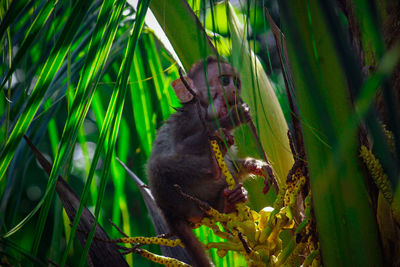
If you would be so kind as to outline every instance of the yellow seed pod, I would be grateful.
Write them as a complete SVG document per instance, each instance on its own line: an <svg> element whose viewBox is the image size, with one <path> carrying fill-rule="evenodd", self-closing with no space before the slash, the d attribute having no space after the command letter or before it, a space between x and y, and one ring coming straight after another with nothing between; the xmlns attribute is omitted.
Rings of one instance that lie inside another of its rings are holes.
<svg viewBox="0 0 400 267"><path fill-rule="evenodd" d="M228 188L231 190L235 187L236 183L231 173L230 173L220 150L220 148L216 140L211 140L210 142L215 155L216 159L221 170L223 175L226 177L226 181L228 185ZM250 210L244 203L240 203L236 205L237 211L238 209L239 220L246 220L251 218Z"/></svg>
<svg viewBox="0 0 400 267"><path fill-rule="evenodd" d="M120 243L130 243L149 244L161 245L165 246L174 247L179 245L183 247L183 244L180 239L175 239L173 240L164 238L152 237L129 237L125 238L121 238L114 241Z"/></svg>
<svg viewBox="0 0 400 267"><path fill-rule="evenodd" d="M288 206L292 209L294 209L296 204L297 198L298 194L299 196L300 191L303 187L305 183L306 180L304 176L300 176L297 181L295 186L294 186L293 190L289 195L289 201Z"/></svg>
<svg viewBox="0 0 400 267"><path fill-rule="evenodd" d="M207 215L213 218L211 219L204 218L203 220L205 220L205 223L213 224L216 222L228 222L234 219L234 217L230 214L221 213L215 209L214 208L210 208L210 209L206 211Z"/></svg>
<svg viewBox="0 0 400 267"><path fill-rule="evenodd" d="M177 267L189 267L191 266L187 264L176 259L158 255L150 252L144 249L140 249L139 251L138 249L138 254L156 263L162 264L166 266Z"/></svg>
<svg viewBox="0 0 400 267"><path fill-rule="evenodd" d="M288 185L283 197L283 206L288 206L290 202L290 195L293 190L293 188L289 185Z"/></svg>
<svg viewBox="0 0 400 267"><path fill-rule="evenodd" d="M228 188L232 190L235 186L236 183L235 182L232 175L231 174L228 169L221 152L220 149L220 148L216 140L211 140L211 145L215 155L217 161L219 166L220 167L223 174L226 178L227 184L228 184Z"/></svg>
<svg viewBox="0 0 400 267"><path fill-rule="evenodd" d="M393 199L393 194L392 192L390 183L387 176L384 172L383 168L380 163L378 159L376 159L371 150L370 150L365 146L361 146L360 153L361 158L362 158L374 181L377 186L382 193L386 200L390 203L392 203Z"/></svg>

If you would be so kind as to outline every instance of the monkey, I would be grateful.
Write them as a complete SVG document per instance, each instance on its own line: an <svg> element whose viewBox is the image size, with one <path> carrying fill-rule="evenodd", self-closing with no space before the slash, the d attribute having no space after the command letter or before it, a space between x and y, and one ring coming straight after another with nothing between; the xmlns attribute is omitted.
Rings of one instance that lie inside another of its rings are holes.
<svg viewBox="0 0 400 267"><path fill-rule="evenodd" d="M194 64L186 76L182 77L197 96L194 97L180 78L171 83L182 105L159 129L147 165L147 174L151 191L167 222L171 231L182 240L195 266L214 266L206 254L201 244L193 234L190 223L198 223L205 215L196 203L186 200L176 189L177 184L183 192L207 203L218 211L227 213L235 211L235 203L248 201L247 192L239 182L249 174L253 174L265 176L263 169L266 163L252 158L240 159L230 159L227 149L234 144L232 130L241 124L246 123L251 119L248 106L240 101L241 86L239 76L235 69L226 61L211 55L203 61ZM233 190L228 190L225 178L222 174L212 150L209 141L210 134L216 136L228 166L237 183Z"/></svg>

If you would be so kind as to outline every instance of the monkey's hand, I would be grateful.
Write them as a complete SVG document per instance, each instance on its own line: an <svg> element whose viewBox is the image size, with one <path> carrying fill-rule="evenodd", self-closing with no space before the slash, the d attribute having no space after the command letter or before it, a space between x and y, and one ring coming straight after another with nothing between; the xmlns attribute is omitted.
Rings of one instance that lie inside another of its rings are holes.
<svg viewBox="0 0 400 267"><path fill-rule="evenodd" d="M251 119L250 109L247 103L242 103L237 105L235 112L237 112L237 114L239 118L240 123L246 123L250 121Z"/></svg>
<svg viewBox="0 0 400 267"><path fill-rule="evenodd" d="M246 202L248 199L248 194L246 189L244 188L242 183L238 183L231 191L227 188L223 191L224 197L225 198L224 205L224 213L228 213L232 212L236 210L235 205L238 203L242 202Z"/></svg>
<svg viewBox="0 0 400 267"><path fill-rule="evenodd" d="M270 165L263 161L251 158L248 158L241 162L241 166L245 172L246 173L266 177L267 174L269 174L269 169L271 169L272 170Z"/></svg>
<svg viewBox="0 0 400 267"><path fill-rule="evenodd" d="M234 143L234 138L233 134L227 129L225 128L221 128L217 130L216 130L214 134L217 137L219 145L223 154L225 154L228 148L232 146Z"/></svg>
<svg viewBox="0 0 400 267"><path fill-rule="evenodd" d="M251 121L250 109L246 103L240 103L242 104L238 104L231 107L229 113L223 117L219 119L221 129L222 128L224 128L228 130L231 130L237 127L241 124Z"/></svg>

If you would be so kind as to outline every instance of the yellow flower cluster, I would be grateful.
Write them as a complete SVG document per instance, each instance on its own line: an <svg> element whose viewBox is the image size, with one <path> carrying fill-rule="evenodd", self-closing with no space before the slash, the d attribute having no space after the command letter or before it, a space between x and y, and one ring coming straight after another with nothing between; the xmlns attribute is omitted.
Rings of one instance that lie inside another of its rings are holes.
<svg viewBox="0 0 400 267"><path fill-rule="evenodd" d="M282 242L279 236L282 231L286 229L292 229L295 224L292 214L292 211L296 204L296 200L298 195L305 184L306 180L299 169L294 173L292 181L287 187L281 189L274 204L274 207L266 207L259 212L253 211L243 203L237 204L237 212L229 214L221 214L215 210L206 213L212 218L207 218L203 219L202 224L206 225L212 229L216 235L227 241L218 243L215 242L206 244L206 249L217 248L217 254L221 257L225 256L228 251L237 251L242 253L246 259L249 266L279 266L296 261L308 245L311 257L308 261L314 265L318 264L319 254L311 238L304 243L298 243L295 247L295 242L288 246L282 250ZM211 145L222 172L225 176L230 189L234 188L235 182L227 167L219 147L216 141L212 140ZM296 232L309 225L311 216L311 200L308 201L309 206L307 212L309 216L299 228ZM218 221L221 223L225 231L221 231L219 227L214 223Z"/></svg>
<svg viewBox="0 0 400 267"><path fill-rule="evenodd" d="M393 194L392 192L390 183L386 174L385 174L383 169L378 159L376 159L371 150L370 150L365 146L361 146L360 153L360 155L364 162L370 174L379 190L381 191L386 200L390 203L392 203L393 199Z"/></svg>
<svg viewBox="0 0 400 267"><path fill-rule="evenodd" d="M384 197L388 202L391 206L392 213L393 217L398 224L400 224L400 194L397 194L394 198L390 183L387 176L384 172L383 168L380 163L378 159L374 156L371 150L364 146L361 146L360 155L364 162L368 170L376 185Z"/></svg>

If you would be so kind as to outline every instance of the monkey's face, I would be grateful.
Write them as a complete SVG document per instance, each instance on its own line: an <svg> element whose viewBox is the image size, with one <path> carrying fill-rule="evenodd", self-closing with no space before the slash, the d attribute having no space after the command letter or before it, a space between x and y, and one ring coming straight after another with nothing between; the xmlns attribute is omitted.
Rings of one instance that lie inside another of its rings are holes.
<svg viewBox="0 0 400 267"><path fill-rule="evenodd" d="M210 119L220 118L226 116L231 108L235 106L238 103L240 91L240 80L238 74L230 64L214 62L207 66L207 74L208 84L206 83L203 74L198 77L203 76L203 79L197 79L194 81L199 91L202 104L207 110L207 118Z"/></svg>

